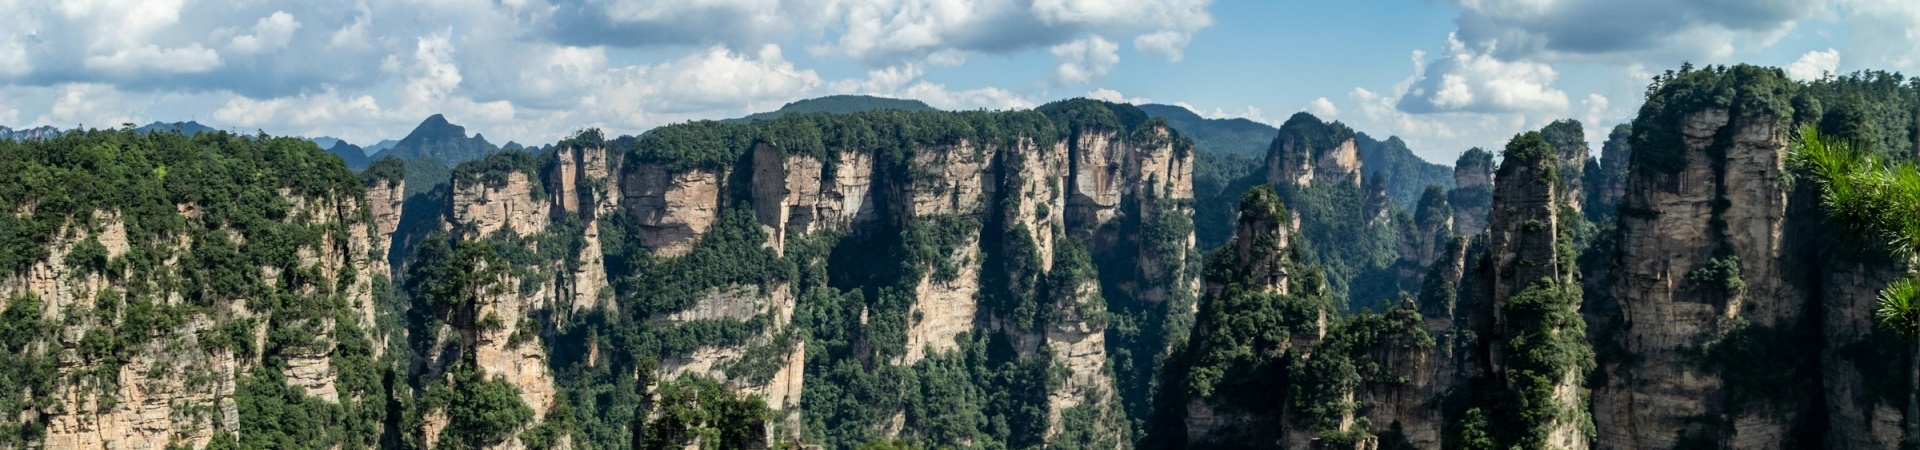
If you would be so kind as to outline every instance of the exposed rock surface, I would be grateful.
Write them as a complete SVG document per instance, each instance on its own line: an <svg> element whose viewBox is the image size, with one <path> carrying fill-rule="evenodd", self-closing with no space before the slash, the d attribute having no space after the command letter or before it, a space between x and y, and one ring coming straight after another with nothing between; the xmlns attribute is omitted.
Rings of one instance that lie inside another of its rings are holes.
<svg viewBox="0 0 1920 450"><path fill-rule="evenodd" d="M1729 444L1729 448L1769 448L1789 434L1795 409L1731 408L1727 401L1704 402L1699 399L1727 398L1729 387L1721 371L1702 366L1694 350L1717 340L1745 324L1776 329L1794 327L1794 319L1805 313L1804 296L1790 281L1783 238L1786 197L1781 185L1786 139L1772 117L1732 117L1727 109L1716 108L1690 112L1681 125L1685 149L1662 149L1683 152L1686 164L1676 172L1662 172L1649 167L1634 167L1621 209L1646 212L1622 215L1618 266L1612 292L1620 307L1626 331L1620 343L1634 359L1608 364L1609 382L1595 393L1595 420L1600 432L1598 440L1604 448L1639 448L1675 446L1682 439L1703 435ZM1725 289L1688 280L1716 257L1716 251L1729 252L1746 282L1743 289ZM1731 142L1718 162L1707 150L1722 135ZM1725 220L1725 231L1714 230L1713 220Z"/></svg>
<svg viewBox="0 0 1920 450"><path fill-rule="evenodd" d="M456 180L452 199L453 207L452 223L464 238L473 239L492 235L502 229L509 230L523 237L535 235L545 230L548 222L550 204L539 200L545 193L536 194L533 179L526 172L512 171L504 174L504 182L498 184L482 180L470 183Z"/></svg>
<svg viewBox="0 0 1920 450"><path fill-rule="evenodd" d="M712 225L717 219L722 207L721 174L706 170L694 170L678 173L669 173L664 166L653 164L641 164L632 169L622 185L622 191L626 197L623 201L641 229L640 240L661 255L670 257L685 254Z"/></svg>
<svg viewBox="0 0 1920 450"><path fill-rule="evenodd" d="M1580 317L1576 274L1560 247L1566 244L1565 221L1580 219L1563 217L1560 211L1570 208L1560 190L1554 148L1536 133L1516 137L1504 153L1493 194L1493 210L1487 233L1486 260L1476 272L1474 329L1482 347L1482 372L1516 396L1524 415L1548 411L1547 416L1523 418L1534 427L1525 438L1551 449L1586 449L1590 442L1584 361L1591 361L1591 350L1585 342L1584 319ZM1556 352L1556 356L1541 362L1540 352ZM1563 296L1570 296L1571 304L1561 304ZM1555 343L1556 337L1577 343Z"/></svg>

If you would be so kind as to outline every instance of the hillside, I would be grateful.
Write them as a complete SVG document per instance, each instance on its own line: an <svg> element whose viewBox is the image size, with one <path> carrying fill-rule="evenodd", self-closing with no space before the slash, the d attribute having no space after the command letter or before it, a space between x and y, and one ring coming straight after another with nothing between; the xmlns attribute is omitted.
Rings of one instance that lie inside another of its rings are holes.
<svg viewBox="0 0 1920 450"><path fill-rule="evenodd" d="M792 114L810 114L814 113L843 114L879 110L892 110L912 112L929 111L938 110L918 100L889 98L861 95L834 95L791 102L774 111L757 113L733 120L751 122L771 120Z"/></svg>
<svg viewBox="0 0 1920 450"><path fill-rule="evenodd" d="M217 129L201 124L195 121L165 123L157 121L137 128L134 130L139 133L168 132L176 132L191 136L203 133L219 131Z"/></svg>

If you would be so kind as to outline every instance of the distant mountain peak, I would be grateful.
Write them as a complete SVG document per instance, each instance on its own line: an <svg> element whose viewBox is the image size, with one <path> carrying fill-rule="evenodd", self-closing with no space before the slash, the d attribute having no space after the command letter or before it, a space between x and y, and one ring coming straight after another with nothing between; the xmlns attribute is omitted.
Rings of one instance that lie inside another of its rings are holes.
<svg viewBox="0 0 1920 450"><path fill-rule="evenodd" d="M893 98L864 95L832 95L822 97L799 100L788 103L776 111L757 113L735 120L742 121L759 121L770 120L791 114L825 113L834 114L845 114L876 110L923 111L938 111L938 109L918 100Z"/></svg>
<svg viewBox="0 0 1920 450"><path fill-rule="evenodd" d="M158 121L136 128L135 131L140 133L167 132L178 132L185 135L192 136L201 133L220 131L212 127L190 120L191 121L180 122L176 121L170 123Z"/></svg>
<svg viewBox="0 0 1920 450"><path fill-rule="evenodd" d="M405 137L395 144L388 150L393 156L405 159L423 157L438 158L449 165L480 158L498 149L478 133L469 138L464 127L450 122L441 114L433 114L424 120Z"/></svg>

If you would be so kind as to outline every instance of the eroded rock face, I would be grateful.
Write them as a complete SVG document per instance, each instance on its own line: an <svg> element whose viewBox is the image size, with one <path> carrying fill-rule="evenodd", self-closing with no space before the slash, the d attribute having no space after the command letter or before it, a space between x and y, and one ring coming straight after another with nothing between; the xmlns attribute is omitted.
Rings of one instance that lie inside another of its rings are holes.
<svg viewBox="0 0 1920 450"><path fill-rule="evenodd" d="M706 170L694 170L678 173L670 173L662 166L655 164L641 164L632 170L622 186L625 198L623 202L640 227L639 237L643 244L655 250L659 255L668 257L686 254L717 219L721 208L721 174Z"/></svg>
<svg viewBox="0 0 1920 450"><path fill-rule="evenodd" d="M906 354L900 365L910 365L925 358L928 351L945 352L958 347L955 338L960 334L975 330L975 318L979 312L978 297L980 289L979 280L979 252L977 232L950 257L959 262L957 275L952 280L940 280L931 273L924 275L915 292L914 314L907 332Z"/></svg>
<svg viewBox="0 0 1920 450"><path fill-rule="evenodd" d="M1070 222L1089 225L1075 228L1091 229L1113 218L1121 198L1123 171L1131 158L1130 146L1123 144L1118 136L1112 133L1084 132L1070 143L1070 179L1071 183L1068 214Z"/></svg>
<svg viewBox="0 0 1920 450"><path fill-rule="evenodd" d="M1493 174L1492 157L1490 153L1476 148L1464 153L1456 163L1454 175L1456 187L1448 193L1449 203L1453 210L1453 217L1456 233L1464 235L1478 234L1486 229L1488 217L1491 213L1491 198L1493 186Z"/></svg>
<svg viewBox="0 0 1920 450"><path fill-rule="evenodd" d="M492 235L500 230L505 229L524 237L535 235L545 230L550 220L549 204L537 200L534 184L528 174L516 170L504 174L504 182L498 184L480 180L469 183L459 179L454 180L452 203L453 212L452 221L460 235L467 239L475 239Z"/></svg>
<svg viewBox="0 0 1920 450"><path fill-rule="evenodd" d="M1556 174L1557 163L1552 146L1532 133L1515 139L1505 152L1493 193L1493 211L1487 231L1486 262L1476 271L1476 323L1472 324L1485 356L1482 371L1536 410L1557 411L1544 418L1521 418L1535 428L1528 435L1543 440L1548 448L1583 449L1589 445L1587 396L1583 390L1585 370L1581 361L1591 358L1579 309L1578 285L1569 260L1558 250L1563 241L1563 221L1579 219L1561 217L1560 212L1566 206ZM1546 351L1553 342L1520 337L1576 334L1577 345L1551 351L1578 352L1547 363L1531 362L1528 353ZM1551 384L1551 392L1536 392L1539 380ZM1572 297L1569 305L1552 298L1564 295ZM1553 317L1572 317L1573 323L1563 323Z"/></svg>
<svg viewBox="0 0 1920 450"><path fill-rule="evenodd" d="M1602 448L1669 448L1682 439L1706 436L1735 448L1769 448L1789 434L1798 408L1731 408L1728 402L1700 401L1727 397L1729 388L1722 372L1700 366L1693 350L1748 324L1773 330L1791 327L1805 311L1804 296L1791 281L1783 233L1787 198L1780 186L1787 141L1772 117L1731 117L1726 108L1695 111L1683 120L1685 149L1661 149L1685 153L1685 166L1671 173L1647 167L1634 167L1622 208L1651 212L1621 215L1620 257L1611 294L1619 302L1625 335L1619 342L1634 359L1607 364L1609 382L1594 393L1594 412ZM1745 281L1743 289L1728 289L1695 282L1717 251L1729 251ZM1708 151L1719 135L1729 138L1723 159L1714 162ZM1716 231L1711 222L1725 220L1725 231Z"/></svg>
<svg viewBox="0 0 1920 450"><path fill-rule="evenodd" d="M372 212L376 234L376 242L380 247L388 249L394 248L392 236L396 230L401 216L405 199L405 180L397 180L377 179L367 190L368 206Z"/></svg>
<svg viewBox="0 0 1920 450"><path fill-rule="evenodd" d="M59 376L49 392L22 391L30 402L26 414L46 425L43 448L165 448L171 445L203 447L217 434L241 429L235 396L238 380L261 367L260 359L239 357L226 348L205 341L221 318L252 319L254 326L240 337L263 349L269 327L286 326L249 310L244 299L217 301L212 313L191 312L181 317L177 328L153 331L127 350L115 371L109 363L83 353L82 343L88 336L128 327L126 313L101 315L102 299L120 299L110 307L127 312L125 280L66 263L77 246L97 242L109 258L122 257L132 247L125 222L116 211L95 211L88 227L72 221L47 244L49 255L20 274L0 276L0 299L32 295L40 300L42 322L58 326L46 341L32 344L28 352L55 359ZM295 249L299 268L317 275L350 308L343 316L357 319L362 330L370 330L375 318L373 279L387 273L386 260L376 252L387 244L376 241L379 214L370 214L365 197L305 198L282 191L291 209L287 219L318 225L341 224L340 233L327 233L315 243ZM341 401L330 355L334 342L318 338L309 346L284 353L286 382L325 402ZM179 277L183 258L200 244L183 235L172 241L148 242L161 263L154 276ZM172 306L187 302L181 293L160 290L149 300ZM369 333L376 351L383 350L384 335ZM198 207L182 204L178 209L185 216L197 215ZM329 317L319 328L324 331L339 326ZM239 233L227 233L227 238L244 243ZM277 270L262 270L271 279L280 275ZM372 224L361 219L368 215L377 218Z"/></svg>
<svg viewBox="0 0 1920 450"><path fill-rule="evenodd" d="M1268 163L1269 184L1289 184L1300 187L1308 187L1317 184L1327 185L1349 183L1357 186L1360 182L1360 161L1357 145L1353 138L1348 137L1329 150L1316 154L1303 142L1285 138L1279 144L1281 150L1270 155Z"/></svg>
<svg viewBox="0 0 1920 450"><path fill-rule="evenodd" d="M994 160L997 151L991 146L978 146L964 141L956 145L916 149L908 176L910 181L904 185L911 200L909 213L913 218L944 214L975 214L983 211L985 198L983 194L992 177L988 170L989 162Z"/></svg>
<svg viewBox="0 0 1920 450"><path fill-rule="evenodd" d="M558 391L548 370L547 356L541 336L524 334L519 325L524 321L537 320L533 317L543 306L538 301L550 295L546 292L523 293L513 289L508 289L496 294L483 295L474 316L481 321L470 340L475 364L484 379L503 379L518 389L522 402L535 412L535 422L541 420L552 407ZM507 286L519 283L508 275L503 283Z"/></svg>

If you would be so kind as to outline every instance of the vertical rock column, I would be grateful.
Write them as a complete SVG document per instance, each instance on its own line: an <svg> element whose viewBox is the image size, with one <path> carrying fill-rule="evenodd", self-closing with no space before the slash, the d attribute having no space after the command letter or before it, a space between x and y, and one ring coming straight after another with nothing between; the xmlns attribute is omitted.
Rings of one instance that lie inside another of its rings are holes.
<svg viewBox="0 0 1920 450"><path fill-rule="evenodd" d="M1491 430L1507 444L1530 448L1587 449L1591 424L1583 386L1585 373L1591 368L1592 356L1579 310L1581 293L1568 255L1559 249L1568 242L1562 231L1562 207L1555 151L1537 132L1517 136L1506 148L1493 195L1486 258L1477 275L1475 327L1485 356L1480 363L1507 400L1481 406L1494 415L1513 415L1492 423L1515 421L1528 424L1527 430Z"/></svg>

